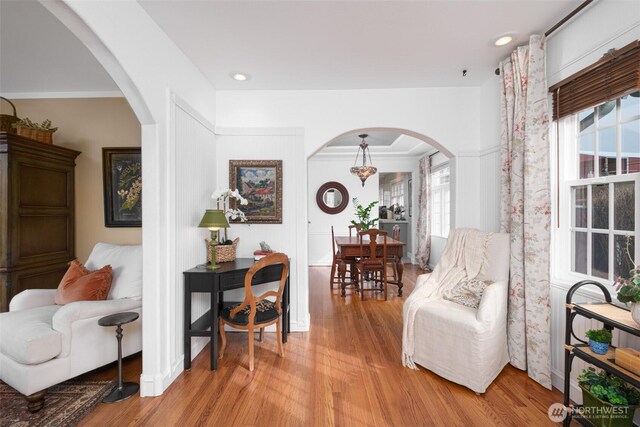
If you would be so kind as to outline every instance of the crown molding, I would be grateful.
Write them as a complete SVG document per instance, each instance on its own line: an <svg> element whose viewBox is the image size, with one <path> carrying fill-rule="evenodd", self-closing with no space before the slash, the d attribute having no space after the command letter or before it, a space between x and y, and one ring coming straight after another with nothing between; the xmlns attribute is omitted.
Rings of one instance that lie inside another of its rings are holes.
<svg viewBox="0 0 640 427"><path fill-rule="evenodd" d="M123 92L118 91L75 91L71 92L4 92L0 93L6 98L13 99L62 99L85 98L124 98Z"/></svg>

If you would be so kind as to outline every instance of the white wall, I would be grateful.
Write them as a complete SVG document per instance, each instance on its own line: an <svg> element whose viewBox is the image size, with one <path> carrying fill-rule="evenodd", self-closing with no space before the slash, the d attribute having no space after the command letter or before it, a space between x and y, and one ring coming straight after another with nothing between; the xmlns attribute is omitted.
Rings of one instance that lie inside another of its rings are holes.
<svg viewBox="0 0 640 427"><path fill-rule="evenodd" d="M172 381L183 371L184 354L183 327L184 299L183 272L206 262L206 249L204 239L209 235L208 230L197 227L206 209L212 207L211 194L215 188L216 171L210 167L216 160L214 129L208 123L176 99L171 105L172 112L173 132L171 136L174 141L169 157L172 163L169 172L169 183L173 190L168 192L167 197L174 198L168 202L171 208L170 216L175 222L175 228L170 237L173 244L168 255L176 262L171 267L171 286L169 290L170 305L164 321L163 333L169 338L170 350L168 355ZM192 298L192 322L210 310L210 298L208 294L197 293ZM192 360L210 340L201 337L192 338L191 345ZM193 171L197 171L198 177L194 180Z"/></svg>
<svg viewBox="0 0 640 427"><path fill-rule="evenodd" d="M608 49L622 47L632 41L640 38L640 2L603 0L595 3L547 40L547 68L548 84L552 85L600 59ZM565 312L564 307L567 290L573 283L558 278L552 269L551 308L552 381L554 386L562 391L564 374L564 340ZM575 379L584 365L576 359L571 373L572 383L572 398L581 403L581 397ZM600 294L586 291L578 293L572 302L581 302L603 300ZM596 326L595 322L588 321L578 316L574 323L576 330L580 332ZM638 340L622 335L618 338L621 344L640 348ZM560 236L555 227L552 227L552 241L557 241ZM553 250L558 247L555 243L551 253L554 258L567 254L554 254ZM555 197L552 197L553 211L557 209ZM550 139L554 145L555 137ZM615 293L612 288L612 293L615 299Z"/></svg>
<svg viewBox="0 0 640 427"><path fill-rule="evenodd" d="M477 153L479 162L478 189L478 202L484 207L478 212L479 216L478 228L484 231L499 231L500 227L501 162L500 143L500 80L499 76L493 76L481 86L481 106L480 110L481 120L481 151Z"/></svg>
<svg viewBox="0 0 640 427"><path fill-rule="evenodd" d="M640 38L640 1L601 0L591 5L568 24L550 36L547 42L547 78L549 87L602 58L603 54L612 48L616 49Z"/></svg>
<svg viewBox="0 0 640 427"><path fill-rule="evenodd" d="M381 127L405 129L422 134L432 139L434 147L443 146L454 154L461 150L475 151L480 149L478 102L480 88L450 88L389 89L381 90L290 91L217 91L217 124L227 127L303 127L305 132L305 156L308 157L334 138L348 131Z"/></svg>
<svg viewBox="0 0 640 427"><path fill-rule="evenodd" d="M227 233L229 239L240 238L237 257L253 257L254 250L259 249L259 243L264 240L275 250L286 253L290 260L291 329L295 331L306 331L309 327L307 272L307 253L306 200L300 196L306 192L306 161L304 154L300 129L239 129L217 128L216 151L216 181L219 188L229 188L229 160L282 160L283 188L282 224L232 224ZM242 300L243 290L229 292L228 300ZM270 285L256 286L257 293Z"/></svg>
<svg viewBox="0 0 640 427"><path fill-rule="evenodd" d="M366 205L371 202L379 200L379 174L387 172L401 172L414 173L414 195L417 191L416 182L417 178L418 158L402 158L376 157L372 160L378 169L378 173L368 178L363 188L359 179L350 173L349 169L353 164L353 158L315 155L308 162L308 200L309 228L309 265L330 265L332 260L331 249L331 226L333 225L336 236L343 235L348 235L348 226L351 220L355 219L354 210L351 201L344 211L335 215L326 214L318 208L315 197L319 187L328 181L336 181L344 185L348 190L350 199L357 196L361 205ZM407 252L414 253L414 248L405 248L405 256ZM377 204L376 209L372 214L377 217ZM412 218L408 218L415 222L415 214ZM415 224L412 224L412 230L415 230ZM416 210L414 199L414 211Z"/></svg>
<svg viewBox="0 0 640 427"><path fill-rule="evenodd" d="M478 183L481 142L480 109L480 88L421 88L415 89L308 91L217 91L217 125L228 127L303 127L305 154L308 157L334 138L344 133L380 127L404 130L410 136L412 131L428 138L430 144L448 154L456 155L460 152L472 153L459 166L452 162L452 175L456 183L452 195L455 217L452 226L479 226ZM304 194L306 201L316 194Z"/></svg>
<svg viewBox="0 0 640 427"><path fill-rule="evenodd" d="M304 154L309 157L334 138L344 133L375 128L397 128L412 136L412 132L427 137L430 144L446 154L462 155L451 160L452 181L451 198L453 216L451 227L476 227L489 230L499 220L490 216L498 213L492 205L489 213L484 213L485 205L480 202L480 188L484 173L480 165L485 155L494 155L494 151L483 150L480 105L481 88L421 88L417 89L311 91L217 91L216 125L227 127L262 127L266 128L301 127L304 131ZM309 186L301 196L309 205L310 234L309 252L314 263L326 259L330 251L328 234L332 220L320 220L313 210L318 183L313 187ZM491 185L483 193L491 193L490 200L499 200L499 186ZM436 242L432 258L434 263L439 259L438 243L444 248L445 241ZM349 220L349 213L335 218L336 226ZM347 174L348 167L332 167L329 171ZM372 185L371 200L377 200L377 180ZM340 175L330 173L325 181L337 179ZM414 194L419 189L414 178ZM415 216L411 228L416 229ZM392 168L386 171L398 171L402 169ZM315 174L308 171L309 180ZM308 168L315 167L312 160ZM414 197L414 207L418 203Z"/></svg>

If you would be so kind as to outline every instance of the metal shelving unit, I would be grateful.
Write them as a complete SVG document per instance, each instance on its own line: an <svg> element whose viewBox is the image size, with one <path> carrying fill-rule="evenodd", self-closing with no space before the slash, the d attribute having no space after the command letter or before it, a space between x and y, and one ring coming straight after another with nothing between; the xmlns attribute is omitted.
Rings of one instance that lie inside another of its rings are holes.
<svg viewBox="0 0 640 427"><path fill-rule="evenodd" d="M633 373L615 364L614 360L615 348L611 346L605 355L600 355L592 352L586 341L576 336L573 330L573 320L578 315L591 319L601 321L606 329L618 329L636 336L640 336L640 330L631 317L630 311L617 306L611 303L612 299L609 290L600 283L588 279L577 283L567 292L566 302L565 357L564 393L564 407L570 409L562 425L569 426L571 422L574 409L582 405L570 405L570 376L573 359L577 357L613 375L620 377L633 386L640 388L640 376ZM573 294L580 288L587 285L593 285L598 287L604 295L606 302L602 303L578 304L572 302ZM589 426L594 425L584 418L575 418L581 424ZM579 343L572 343L573 336Z"/></svg>

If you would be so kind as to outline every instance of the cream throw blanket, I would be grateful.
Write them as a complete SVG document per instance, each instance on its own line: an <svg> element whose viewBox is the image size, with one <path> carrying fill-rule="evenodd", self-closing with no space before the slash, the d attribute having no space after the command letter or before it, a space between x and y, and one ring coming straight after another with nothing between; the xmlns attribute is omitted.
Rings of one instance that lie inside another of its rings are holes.
<svg viewBox="0 0 640 427"><path fill-rule="evenodd" d="M473 279L479 274L483 265L488 240L491 233L481 232L475 229L455 229L450 232L446 246L440 261L431 274L425 274L418 276L415 288L403 305L403 326L402 359L403 366L413 369L417 369L413 360L415 343L414 334L415 316L422 306L434 300L441 299L443 294L462 281Z"/></svg>

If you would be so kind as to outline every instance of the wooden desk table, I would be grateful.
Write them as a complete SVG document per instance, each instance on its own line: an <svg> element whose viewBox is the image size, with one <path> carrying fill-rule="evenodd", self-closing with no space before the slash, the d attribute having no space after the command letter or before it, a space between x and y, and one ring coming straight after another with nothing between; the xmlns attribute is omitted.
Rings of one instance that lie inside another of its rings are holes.
<svg viewBox="0 0 640 427"><path fill-rule="evenodd" d="M191 369L191 336L211 337L211 351L210 370L216 370L218 365L218 339L219 325L218 318L224 303L223 292L227 290L244 288L244 282L247 271L256 261L252 258L237 258L236 261L220 263L220 268L216 270L209 270L203 265L184 271L184 370ZM199 318L192 323L191 318L192 293L209 293L211 297L211 308ZM266 267L258 272L253 279L252 286L280 280L282 272L282 265L277 264ZM285 283L282 302L283 318L282 339L283 343L287 343L287 335L290 331L289 294L289 275Z"/></svg>
<svg viewBox="0 0 640 427"><path fill-rule="evenodd" d="M340 271L343 281L346 276L346 263L344 260L354 260L359 257L365 256L369 256L368 238L363 239L365 243L364 250L362 254L358 236L337 236L335 240L343 260L340 264ZM404 242L387 237L387 257L395 257L398 276L398 281L387 281L398 286L398 296L402 296L402 289L403 285L402 281L403 271L402 256L403 258ZM378 235L377 243L382 245L384 238ZM345 296L345 283L343 282L342 289L342 296ZM378 247L378 249L382 255L382 246Z"/></svg>

